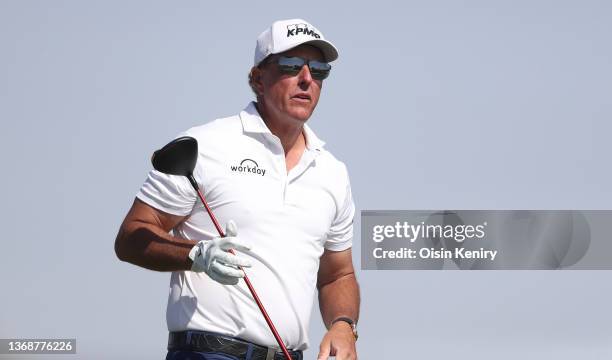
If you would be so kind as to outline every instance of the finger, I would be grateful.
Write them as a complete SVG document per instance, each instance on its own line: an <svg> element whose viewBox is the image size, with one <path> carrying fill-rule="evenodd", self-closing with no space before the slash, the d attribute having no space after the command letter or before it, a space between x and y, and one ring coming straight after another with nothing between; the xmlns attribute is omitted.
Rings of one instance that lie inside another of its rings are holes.
<svg viewBox="0 0 612 360"><path fill-rule="evenodd" d="M348 343L344 343L337 348L336 349L336 358L339 360L355 360L357 356L356 355L356 351L355 347Z"/></svg>
<svg viewBox="0 0 612 360"><path fill-rule="evenodd" d="M229 220L226 224L226 229L225 236L228 237L235 237L237 234L237 227L234 221L233 220Z"/></svg>
<svg viewBox="0 0 612 360"><path fill-rule="evenodd" d="M336 359L339 360L352 360L356 358L353 355L349 350L342 349L336 352Z"/></svg>
<svg viewBox="0 0 612 360"><path fill-rule="evenodd" d="M318 356L317 355L317 360L327 360L330 354L330 342L326 339L324 337L323 341L320 346L320 350Z"/></svg>
<svg viewBox="0 0 612 360"><path fill-rule="evenodd" d="M237 278L241 278L245 276L244 275L243 271L242 271L230 266L227 266L216 261L214 261L211 266L211 270L221 275L231 277Z"/></svg>
<svg viewBox="0 0 612 360"><path fill-rule="evenodd" d="M226 238L221 238L218 243L218 246L224 250L234 249L240 251L244 252L248 251L252 248L251 247L249 243L243 240L236 237L224 237Z"/></svg>
<svg viewBox="0 0 612 360"><path fill-rule="evenodd" d="M242 256L234 255L226 251L218 250L213 255L213 259L228 265L238 266L245 267L250 267L252 266L251 262Z"/></svg>
<svg viewBox="0 0 612 360"><path fill-rule="evenodd" d="M357 358L356 353L352 352L348 352L343 359L350 360L356 360Z"/></svg>
<svg viewBox="0 0 612 360"><path fill-rule="evenodd" d="M239 279L222 275L216 272L212 271L211 270L208 274L210 278L224 285L235 285L238 283Z"/></svg>

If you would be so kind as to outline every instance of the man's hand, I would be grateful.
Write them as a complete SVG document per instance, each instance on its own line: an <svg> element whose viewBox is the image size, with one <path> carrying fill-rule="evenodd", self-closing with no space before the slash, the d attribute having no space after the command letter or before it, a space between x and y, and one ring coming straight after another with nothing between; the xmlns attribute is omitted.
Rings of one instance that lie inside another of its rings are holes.
<svg viewBox="0 0 612 360"><path fill-rule="evenodd" d="M355 344L355 338L351 326L347 323L343 321L338 321L332 325L322 340L317 360L327 360L329 356L336 356L336 360L353 360L357 359Z"/></svg>
<svg viewBox="0 0 612 360"><path fill-rule="evenodd" d="M250 246L242 240L237 238L237 228L234 222L230 220L226 226L226 237L217 237L207 241L201 241L195 245L189 253L189 257L193 262L191 270L195 272L204 272L210 276L213 280L225 285L236 285L240 278L244 277L244 272L238 267L250 267L251 263L246 259L237 255L234 255L228 251L231 249L242 251L246 251L250 250Z"/></svg>

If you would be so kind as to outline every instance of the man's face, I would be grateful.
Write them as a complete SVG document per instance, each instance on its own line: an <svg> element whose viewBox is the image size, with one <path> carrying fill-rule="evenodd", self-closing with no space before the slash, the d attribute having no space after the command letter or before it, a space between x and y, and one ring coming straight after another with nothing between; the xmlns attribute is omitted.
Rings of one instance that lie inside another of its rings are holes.
<svg viewBox="0 0 612 360"><path fill-rule="evenodd" d="M322 85L322 80L316 80L312 78L310 71L306 63L297 75L292 75L282 74L278 68L276 61L280 56L293 57L300 57L307 60L313 60L324 61L324 57L320 50L312 46L306 45L302 45L280 54L273 55L265 61L264 65L260 66L260 73L261 77L258 83L260 95L260 101L267 112L276 117L285 118L287 117L304 122L310 117L318 102Z"/></svg>

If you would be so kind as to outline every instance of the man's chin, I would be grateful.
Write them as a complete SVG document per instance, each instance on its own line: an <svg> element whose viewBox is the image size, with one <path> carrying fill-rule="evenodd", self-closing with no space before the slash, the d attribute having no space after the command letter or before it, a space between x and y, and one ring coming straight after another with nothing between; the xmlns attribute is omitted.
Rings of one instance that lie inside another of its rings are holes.
<svg viewBox="0 0 612 360"><path fill-rule="evenodd" d="M292 109L289 113L291 117L295 119L300 121L305 122L310 118L314 110L314 109L309 108L301 107L296 109Z"/></svg>

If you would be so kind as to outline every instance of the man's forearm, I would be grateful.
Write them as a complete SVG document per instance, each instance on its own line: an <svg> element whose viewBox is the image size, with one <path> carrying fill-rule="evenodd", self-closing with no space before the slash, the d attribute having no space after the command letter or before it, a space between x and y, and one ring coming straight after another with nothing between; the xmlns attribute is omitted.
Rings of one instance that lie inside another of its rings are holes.
<svg viewBox="0 0 612 360"><path fill-rule="evenodd" d="M151 270L160 271L173 271L190 270L192 263L188 256L189 252L196 242L175 237L154 225L145 223L132 223L130 226L121 228L115 242L115 250L119 259Z"/></svg>
<svg viewBox="0 0 612 360"><path fill-rule="evenodd" d="M359 289L354 272L341 277L329 283L324 285L319 288L319 305L324 323L327 328L331 327L331 322L337 318L342 316L351 318L356 322L358 319L360 302Z"/></svg>

